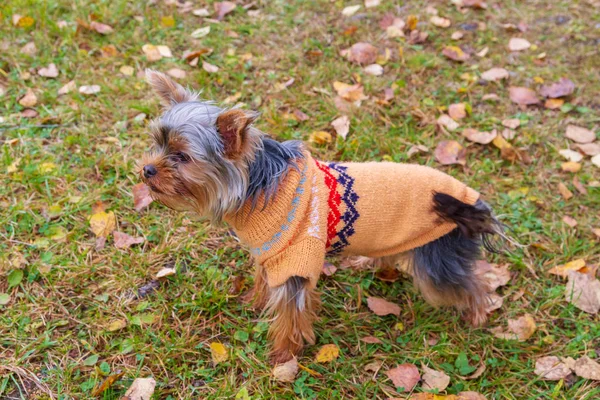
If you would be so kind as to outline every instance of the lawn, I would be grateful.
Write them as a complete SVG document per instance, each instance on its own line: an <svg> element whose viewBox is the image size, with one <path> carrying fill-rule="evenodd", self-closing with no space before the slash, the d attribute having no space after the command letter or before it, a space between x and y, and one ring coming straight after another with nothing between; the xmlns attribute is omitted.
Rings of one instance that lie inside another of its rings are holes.
<svg viewBox="0 0 600 400"><path fill-rule="evenodd" d="M423 365L450 376L450 384L436 399L453 399L460 392L475 391L490 399L600 399L600 381L569 374L558 380L544 380L534 372L537 359L548 356L600 359L600 314L584 311L565 300L566 279L547 273L550 268L580 259L587 265L577 273L593 276L600 261L600 168L565 135L570 124L600 133L600 17L598 1L487 0L487 8L459 7L449 1L385 1L368 8L362 1L241 1L219 21L213 1L7 0L0 9L0 399L119 399L137 377L155 378L154 399L408 398L426 390L421 382L409 393L394 385L385 372L402 364L413 364L423 373ZM160 113L160 105L142 76L146 67L171 72L182 84L201 91L203 98L260 111L257 127L279 140L303 139L316 157L329 160L386 160L433 165L481 191L520 245L486 259L509 270L511 279L497 291L504 301L484 327L471 328L456 311L429 307L406 278L389 282L373 271L344 268L343 259L328 260L338 269L319 283L323 306L316 328L318 342L299 356L300 370L292 384L275 380L267 356L266 324L243 298L252 283L252 260L225 226L213 227L192 215L177 213L155 203L138 212L133 200L137 160L151 147L146 125ZM500 339L490 329L527 314L535 321L536 330L524 340ZM113 232L92 232L89 217L115 215L117 230L143 242L117 249ZM340 53L359 42L375 45L378 67L366 68ZM467 150L464 161L443 166L436 148L444 141L456 141ZM540 90L564 77L576 84L574 92L546 104ZM399 304L400 315L376 316L366 305L369 295ZM529 106L511 101L509 86L533 88L541 102ZM338 98L336 80L364 90L360 106ZM466 128L499 135L493 143L479 145L463 135ZM341 354L331 362L319 363L314 357L325 344L336 344ZM351 123L348 135L337 133L330 122L345 114ZM224 344L228 360L213 363L210 343ZM480 76L492 68L506 68L509 77L486 81ZM519 51L508 50L510 38L525 38L531 45ZM500 140L506 119L517 119L520 126ZM457 62L442 54L446 46L461 46L450 55L470 57ZM438 117L450 112L457 120L458 128ZM466 115L456 115L453 104L464 104ZM155 278L166 267L169 276ZM372 335L379 343L360 340ZM111 384L96 390L110 376Z"/></svg>

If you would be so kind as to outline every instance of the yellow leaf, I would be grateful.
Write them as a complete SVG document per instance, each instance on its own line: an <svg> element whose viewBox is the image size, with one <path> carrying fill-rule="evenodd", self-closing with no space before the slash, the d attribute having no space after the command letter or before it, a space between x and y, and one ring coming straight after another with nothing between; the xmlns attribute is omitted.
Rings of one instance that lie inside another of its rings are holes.
<svg viewBox="0 0 600 400"><path fill-rule="evenodd" d="M8 173L12 173L16 172L20 163L21 159L22 158L17 158L7 167L6 172Z"/></svg>
<svg viewBox="0 0 600 400"><path fill-rule="evenodd" d="M316 144L321 145L327 144L332 142L332 138L331 134L325 131L315 131L310 134L309 141Z"/></svg>
<svg viewBox="0 0 600 400"><path fill-rule="evenodd" d="M47 163L43 163L38 166L38 172L42 174L51 172L56 169L56 164L55 164L51 162L45 162Z"/></svg>
<svg viewBox="0 0 600 400"><path fill-rule="evenodd" d="M118 319L117 320L113 320L108 326L107 329L109 332L113 332L124 328L127 326L127 322L126 320Z"/></svg>
<svg viewBox="0 0 600 400"><path fill-rule="evenodd" d="M403 331L404 329L404 324L401 322L399 322L395 324L395 329L399 331Z"/></svg>
<svg viewBox="0 0 600 400"><path fill-rule="evenodd" d="M511 148L512 146L511 144L504 139L501 135L497 135L492 142L496 147L502 150L503 149Z"/></svg>
<svg viewBox="0 0 600 400"><path fill-rule="evenodd" d="M21 28L27 28L31 27L34 23L35 22L33 18L28 16L26 16L21 18L20 18L17 23L17 26Z"/></svg>
<svg viewBox="0 0 600 400"><path fill-rule="evenodd" d="M115 229L116 225L116 218L113 211L106 212L102 211L92 215L89 219L91 229L94 234L99 237L106 237Z"/></svg>
<svg viewBox="0 0 600 400"><path fill-rule="evenodd" d="M163 27L170 28L175 26L175 19L172 17L174 16L163 16L161 19L161 24Z"/></svg>
<svg viewBox="0 0 600 400"><path fill-rule="evenodd" d="M534 82L539 83L537 84L541 84L544 83L544 79L538 76L535 76L534 78Z"/></svg>
<svg viewBox="0 0 600 400"><path fill-rule="evenodd" d="M52 231L52 233L48 238L54 241L59 242L64 242L67 236L67 232L65 228L61 226L56 226Z"/></svg>
<svg viewBox="0 0 600 400"><path fill-rule="evenodd" d="M577 259L567 263L564 265L559 265L552 268L548 272L548 273L556 275L563 277L567 277L570 270L571 271L579 271L585 267L586 263L584 259Z"/></svg>
<svg viewBox="0 0 600 400"><path fill-rule="evenodd" d="M389 48L385 48L384 54L381 54L377 56L376 63L380 65L384 65L390 60L391 56L391 51Z"/></svg>
<svg viewBox="0 0 600 400"><path fill-rule="evenodd" d="M339 348L334 344L329 344L322 346L316 356L316 361L322 363L329 362L335 359L339 356Z"/></svg>
<svg viewBox="0 0 600 400"><path fill-rule="evenodd" d="M214 364L217 364L224 361L228 360L229 356L229 354L227 348L222 344L218 342L211 342L210 345L212 359Z"/></svg>
<svg viewBox="0 0 600 400"><path fill-rule="evenodd" d="M553 98L551 99L547 99L545 102L545 108L550 109L557 109L563 106L564 102L564 99L557 98Z"/></svg>
<svg viewBox="0 0 600 400"><path fill-rule="evenodd" d="M410 31L412 31L416 29L418 21L418 19L417 17L413 15L408 15L406 25Z"/></svg>
<svg viewBox="0 0 600 400"><path fill-rule="evenodd" d="M571 161L569 161L561 164L561 169L566 172L573 172L573 173L577 172L582 169L580 168L582 167L580 163L575 162Z"/></svg>

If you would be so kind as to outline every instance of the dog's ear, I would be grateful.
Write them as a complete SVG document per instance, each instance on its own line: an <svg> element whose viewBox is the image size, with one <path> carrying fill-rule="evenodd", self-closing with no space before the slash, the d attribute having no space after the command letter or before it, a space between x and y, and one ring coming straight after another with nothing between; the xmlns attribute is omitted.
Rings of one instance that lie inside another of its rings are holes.
<svg viewBox="0 0 600 400"><path fill-rule="evenodd" d="M222 112L217 118L216 123L217 129L222 138L224 145L224 152L226 157L233 159L238 158L248 150L248 129L250 125L255 119L257 115L238 109L233 109Z"/></svg>
<svg viewBox="0 0 600 400"><path fill-rule="evenodd" d="M187 90L182 86L174 81L163 73L150 69L146 69L145 73L146 79L153 89L159 96L163 105L168 108L178 103L195 100L197 95Z"/></svg>

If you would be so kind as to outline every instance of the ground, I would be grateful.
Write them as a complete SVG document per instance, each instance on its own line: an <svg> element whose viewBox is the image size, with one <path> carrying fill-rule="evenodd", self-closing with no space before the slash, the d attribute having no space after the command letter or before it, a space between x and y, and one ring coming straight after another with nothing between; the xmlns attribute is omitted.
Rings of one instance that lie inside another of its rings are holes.
<svg viewBox="0 0 600 400"><path fill-rule="evenodd" d="M0 264L0 398L92 398L92 392L109 374L124 373L99 398L118 399L137 377L153 376L157 383L154 398L316 398L323 399L408 397L394 386L384 372L404 362L443 371L452 378L445 395L471 390L493 399L599 399L600 383L572 376L560 381L545 381L534 374L535 360L543 355L600 358L599 316L586 313L564 300L565 280L547 273L548 268L580 258L597 265L599 243L591 228L600 228L598 210L600 170L586 158L579 173L562 171L559 150L574 146L564 135L568 123L597 130L598 116L600 20L597 1L487 1L487 9L459 8L447 1L387 2L367 9L361 1L275 1L241 2L218 23L164 1L12 0L0 6L1 157L0 162ZM373 272L341 268L319 283L324 308L316 325L317 341L298 359L302 367L294 383L275 382L267 358L266 325L241 297L251 285L252 264L243 248L229 235L226 227L210 228L207 223L154 204L139 212L134 209L132 187L139 182L134 165L150 144L146 125L161 110L140 73L147 67L165 71L177 67L188 74L178 81L202 92L201 97L261 111L257 126L279 140L298 139L306 141L318 158L334 160L382 160L407 161L438 167L483 192L517 241L525 245L505 254L487 256L489 262L507 264L512 278L499 292L506 299L484 328L471 328L455 310L435 309L425 303L408 280L382 282ZM571 79L577 88L560 109L550 110L541 105L519 106L509 100L508 86L539 88L562 77ZM512 145L532 160L502 158L498 147L469 142L460 133L464 127L502 131L501 121L510 117L522 121ZM127 249L115 249L111 233L103 247L90 229L89 218L98 202L117 216L117 230L145 240ZM390 52L381 76L372 76L339 53L359 41ZM430 34L423 44L409 44L406 38L389 38L379 23L388 12L407 21L417 16L417 29ZM524 342L496 338L489 329L527 313L533 316L538 329ZM359 107L343 112L336 108L333 81L363 84L366 98ZM467 148L466 163L442 166L432 152L442 140L456 140ZM435 125L437 119L448 106L462 101L473 109L454 132ZM335 132L329 123L343 114L350 117L350 134L309 143L313 131ZM367 307L366 296L375 296L400 304L400 315L376 316ZM169 46L173 56L151 62L141 49L144 44ZM328 363L315 362L315 354L325 343L338 345L341 356ZM446 45L461 45L472 57L461 64L441 55ZM508 69L510 78L497 82L481 81L480 75L494 66ZM213 365L209 343L225 344L229 359ZM426 6L433 6L453 24L447 29L432 24ZM511 37L525 37L533 46L518 53L506 48ZM210 49L194 67L181 57L186 50ZM54 78L40 76L37 70L54 62L60 74ZM89 24L94 20L111 26L115 30L101 35ZM206 8L215 19L213 3L192 0L193 9ZM170 265L177 273L157 281L156 272ZM99 85L100 92L86 95L77 89L84 85ZM575 195L566 201L557 188L563 182ZM20 100L30 88L38 99L35 105ZM363 5L353 16L341 15L345 6ZM482 364L486 370L476 379L463 379ZM58 90L73 79L77 86L59 97ZM193 39L193 31L210 26L209 34ZM425 145L429 151L408 155L414 145ZM384 88L393 88L394 99L382 101ZM380 361L379 372L363 370L372 361ZM379 345L360 341L368 335L381 339ZM573 176L588 190L586 195L575 188ZM579 223L573 228L562 220L567 215ZM461 40L450 39L455 30L465 33ZM21 49L29 42L35 43L36 52ZM488 93L497 93L498 100L482 100ZM299 109L308 119L292 116ZM483 58L474 54L488 48Z"/></svg>

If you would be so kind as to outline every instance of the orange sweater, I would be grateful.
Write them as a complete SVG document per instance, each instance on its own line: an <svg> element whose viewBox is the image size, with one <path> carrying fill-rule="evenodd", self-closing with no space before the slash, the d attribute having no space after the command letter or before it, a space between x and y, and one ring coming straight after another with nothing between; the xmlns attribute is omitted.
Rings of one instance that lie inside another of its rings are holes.
<svg viewBox="0 0 600 400"><path fill-rule="evenodd" d="M263 211L259 208L250 212L251 204L246 204L240 212L227 218L239 237L250 249L257 262L266 268L268 281L271 287L279 286L292 276L301 276L309 279L312 285L316 286L322 267L325 255L346 254L380 257L410 250L437 239L456 228L455 224L441 220L433 210L433 192L446 193L468 204L474 204L479 197L478 193L447 174L425 166L385 162L353 163L327 163L314 160L308 153L297 169L290 169L280 186L274 198Z"/></svg>

